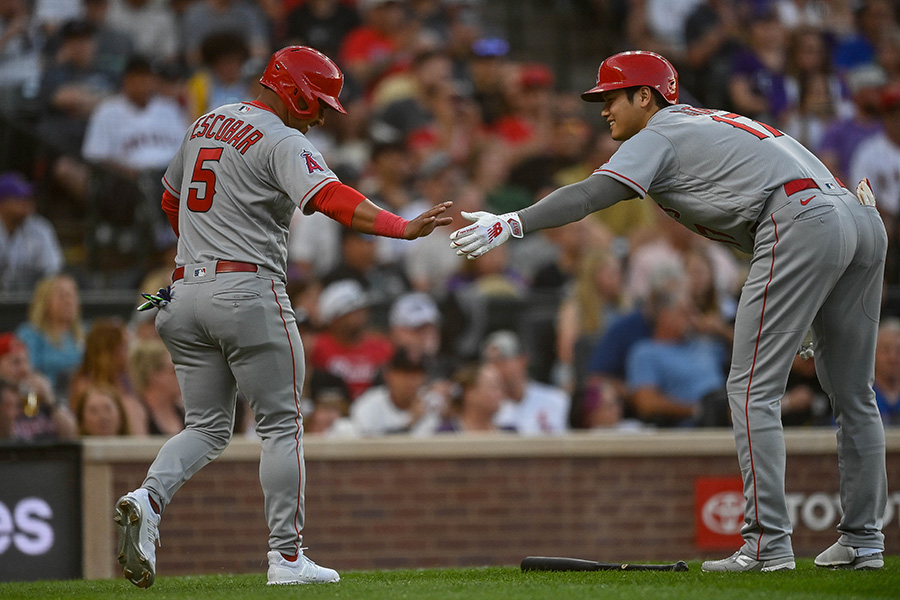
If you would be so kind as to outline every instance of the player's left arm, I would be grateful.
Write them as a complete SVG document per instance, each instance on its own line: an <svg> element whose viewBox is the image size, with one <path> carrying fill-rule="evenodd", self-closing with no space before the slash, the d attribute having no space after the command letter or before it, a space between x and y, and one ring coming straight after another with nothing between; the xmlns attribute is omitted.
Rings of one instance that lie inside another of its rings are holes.
<svg viewBox="0 0 900 600"><path fill-rule="evenodd" d="M445 202L432 207L411 220L407 220L377 206L355 189L338 182L326 184L312 199L315 209L346 226L363 233L410 240L430 234L436 227L450 224L451 218L441 216L453 203Z"/></svg>
<svg viewBox="0 0 900 600"><path fill-rule="evenodd" d="M522 237L526 232L561 226L581 219L593 212L607 208L621 201L631 199L638 195L636 191L611 177L600 174L595 174L582 181L557 189L533 205L517 212L498 215L482 211L473 213L462 212L462 216L475 222L450 234L451 248L457 249L457 254L473 259L502 244L511 236Z"/></svg>

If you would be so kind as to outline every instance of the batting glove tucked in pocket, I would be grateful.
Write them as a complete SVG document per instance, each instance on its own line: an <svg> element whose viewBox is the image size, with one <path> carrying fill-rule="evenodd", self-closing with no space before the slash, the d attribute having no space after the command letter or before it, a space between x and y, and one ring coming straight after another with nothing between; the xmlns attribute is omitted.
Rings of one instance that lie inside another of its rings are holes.
<svg viewBox="0 0 900 600"><path fill-rule="evenodd" d="M523 234L521 222L516 213L507 213L499 216L482 211L472 213L462 212L462 217L475 222L471 225L458 229L450 235L451 242L450 247L456 250L457 255L464 255L471 260L476 258L506 242L510 236L521 238Z"/></svg>
<svg viewBox="0 0 900 600"><path fill-rule="evenodd" d="M865 178L859 182L857 189L857 196L861 204L869 206L875 206L876 202L874 194L870 186L868 178Z"/></svg>

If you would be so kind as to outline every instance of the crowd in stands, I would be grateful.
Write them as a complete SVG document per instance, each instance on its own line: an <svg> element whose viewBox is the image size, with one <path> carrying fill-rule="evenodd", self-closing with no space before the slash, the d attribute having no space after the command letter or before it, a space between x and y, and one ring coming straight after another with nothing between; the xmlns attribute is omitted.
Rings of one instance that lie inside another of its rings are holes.
<svg viewBox="0 0 900 600"><path fill-rule="evenodd" d="M567 226L526 236L470 262L454 254L447 239L465 211L505 212L526 207L556 188L586 178L618 148L595 109L578 98L594 81L564 84L548 63L517 48L484 17L486 0L0 0L0 125L17 148L0 154L0 291L30 295L27 321L0 335L0 439L74 438L81 435L172 435L184 426L176 372L152 324L154 311L83 319L80 296L96 270L129 274L119 281L136 295L170 284L176 239L159 207L162 174L192 120L221 104L255 99L258 77L272 51L287 44L310 44L334 58L346 75L341 100L349 114L329 113L325 125L308 133L339 177L385 208L406 217L450 199L454 226L413 242L361 235L320 214L296 215L290 231L288 288L304 342L307 366L303 397L306 433L327 436L432 435L496 430L528 435L553 435L576 429L730 426L725 384L733 334L732 323L748 257L695 235L661 213L651 198L630 200ZM900 6L890 0L584 0L573 4L606 41L596 56L584 57L595 66L609 53L630 49L659 50L680 73L682 102L737 112L782 129L819 156L849 188L868 176L890 238L875 378L877 400L887 426L900 424ZM796 358L781 407L785 425L832 426L829 403L815 376L815 359ZM53 224L72 216L85 219L87 231L75 244L63 244ZM234 429L253 436L253 417L239 397Z"/></svg>

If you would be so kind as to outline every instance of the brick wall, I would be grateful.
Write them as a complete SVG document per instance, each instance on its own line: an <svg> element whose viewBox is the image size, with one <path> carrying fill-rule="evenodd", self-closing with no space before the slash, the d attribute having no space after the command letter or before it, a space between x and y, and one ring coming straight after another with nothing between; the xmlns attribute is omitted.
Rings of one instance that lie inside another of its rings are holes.
<svg viewBox="0 0 900 600"><path fill-rule="evenodd" d="M503 440L436 448L406 439L398 448L383 440L335 443L318 440L307 441L307 522L304 539L309 555L322 564L343 570L479 565L516 565L525 555L561 555L613 561L692 559L728 553L698 550L694 543L694 483L695 477L740 475L730 434L704 440L687 433L660 442L644 436L599 442L589 437L564 440ZM162 520L158 569L164 574L264 572L267 536L258 477L257 445L207 466L181 489ZM821 438L810 438L789 452L787 477L789 494L837 493L838 485L832 432L823 432ZM129 460L126 455L112 462L111 493L116 496L139 485L154 453L150 448L147 459ZM797 556L813 556L837 539L833 524L819 532L801 523L795 528L794 546ZM890 482L900 481L900 438L894 436L888 460ZM896 515L885 529L889 553L900 553L900 529ZM106 569L117 572L112 549Z"/></svg>

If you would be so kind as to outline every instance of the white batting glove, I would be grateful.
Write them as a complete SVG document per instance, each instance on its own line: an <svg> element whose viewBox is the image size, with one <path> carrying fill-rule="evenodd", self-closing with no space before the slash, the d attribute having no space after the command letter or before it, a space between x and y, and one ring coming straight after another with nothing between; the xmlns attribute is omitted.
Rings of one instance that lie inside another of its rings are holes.
<svg viewBox="0 0 900 600"><path fill-rule="evenodd" d="M451 242L450 247L456 250L457 255L466 256L470 260L477 258L490 250L499 246L508 240L510 236L518 238L523 238L523 231L520 219L516 213L507 213L499 216L482 211L472 213L464 212L460 214L465 218L475 223L454 231L450 236Z"/></svg>
<svg viewBox="0 0 900 600"><path fill-rule="evenodd" d="M814 344L812 336L812 330L809 329L797 353L804 361L814 357Z"/></svg>
<svg viewBox="0 0 900 600"><path fill-rule="evenodd" d="M876 206L875 196L870 186L869 180L866 178L859 182L856 192L859 200L861 204L869 206Z"/></svg>

